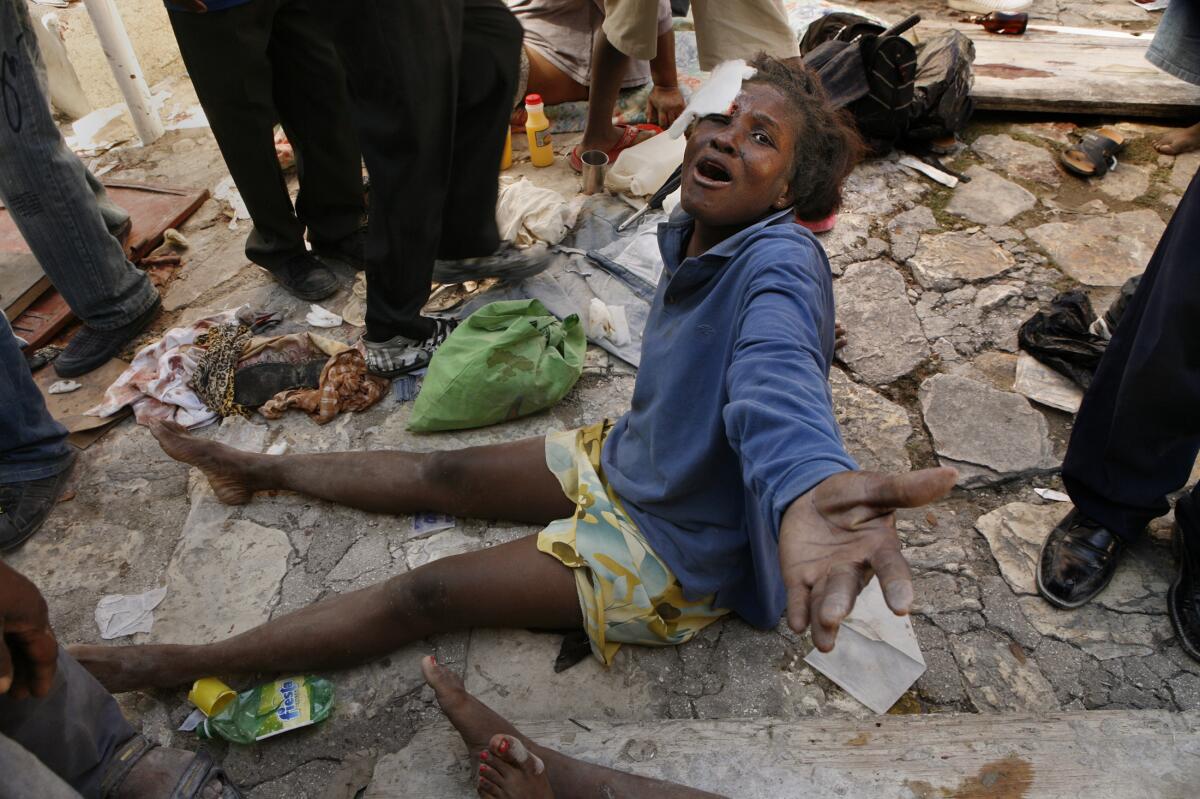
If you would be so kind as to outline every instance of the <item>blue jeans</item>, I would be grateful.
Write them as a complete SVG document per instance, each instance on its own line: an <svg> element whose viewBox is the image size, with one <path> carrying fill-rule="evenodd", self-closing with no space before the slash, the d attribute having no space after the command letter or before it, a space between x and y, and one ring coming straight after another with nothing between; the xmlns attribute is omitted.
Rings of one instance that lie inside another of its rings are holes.
<svg viewBox="0 0 1200 799"><path fill-rule="evenodd" d="M1195 0L1173 0L1164 12L1146 55L1147 60L1164 71L1182 80L1200 86L1200 9Z"/></svg>
<svg viewBox="0 0 1200 799"><path fill-rule="evenodd" d="M122 212L109 203L101 186L66 145L52 118L47 97L45 72L25 0L0 0L0 197L39 264L76 315L90 328L103 331L121 327L149 309L158 296L147 277L127 260L119 243L108 230L120 222Z"/></svg>
<svg viewBox="0 0 1200 799"><path fill-rule="evenodd" d="M21 482L49 477L57 474L70 464L71 447L65 440L68 434L65 428L51 417L39 390L32 379L29 367L7 320L0 313L0 422L0 484Z"/></svg>

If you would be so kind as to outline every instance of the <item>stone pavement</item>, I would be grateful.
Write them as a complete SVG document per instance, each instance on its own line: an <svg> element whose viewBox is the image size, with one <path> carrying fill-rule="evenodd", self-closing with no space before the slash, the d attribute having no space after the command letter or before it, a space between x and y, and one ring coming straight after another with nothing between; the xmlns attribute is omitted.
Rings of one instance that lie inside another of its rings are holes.
<svg viewBox="0 0 1200 799"><path fill-rule="evenodd" d="M1132 140L1117 170L1103 179L1086 181L1061 173L1053 156L1070 124L989 119L974 122L963 135L969 146L946 163L974 179L951 191L886 159L867 162L852 175L838 226L823 237L835 272L838 314L851 339L830 379L847 445L865 468L900 470L948 462L960 469L962 489L929 509L901 514L899 529L917 579L915 625L929 669L892 712L1012 714L1137 709L1177 712L1200 709L1200 665L1180 653L1165 614L1165 588L1173 575L1168 519L1158 521L1096 603L1071 613L1054 610L1037 598L1031 571L1042 539L1067 506L1039 499L1033 487L1062 488L1054 473L1064 451L1071 418L1013 393L1017 326L1061 289L1083 284L1101 312L1125 278L1141 270L1200 160L1200 153L1171 159L1153 152L1154 126L1121 123ZM203 480L163 454L147 431L126 420L83 454L74 477L75 494L11 562L43 588L61 641L97 642L93 611L100 596L169 586L153 630L133 642L201 642L235 633L320 599L368 585L435 559L534 533L529 527L460 518L453 529L420 535L409 517L376 516L293 495L258 496L251 505L233 508L217 504ZM810 643L784 627L761 631L729 618L679 649L625 649L607 671L590 659L559 675L552 671L560 636L519 631L485 631L439 636L363 667L334 674L338 710L321 726L250 747L215 746L250 797L349 797L370 779L375 759L403 749L420 729L445 727L416 666L431 651L463 673L469 688L504 715L535 723L591 718L606 723L712 719L868 721L870 712L802 662ZM340 416L324 428L295 413L277 422L235 420L202 432L245 449L297 452L386 448L441 449L506 440L584 424L627 409L634 370L593 349L583 379L558 407L526 419L478 431L418 436L404 429L412 406L389 397L365 413ZM244 302L284 313L287 330L302 330L307 304L289 298L241 254L247 222L230 231L221 203L211 200L182 229L192 243L179 277L166 287L161 328ZM113 178L213 187L226 173L207 130L176 130L152 147L115 150L95 160ZM194 746L194 735L173 731L191 710L182 689L122 695L122 704L154 740ZM515 170L570 192L577 179L560 163L536 175L526 162ZM177 82L168 109L186 108L189 89ZM342 296L325 304L336 311L348 295L349 275ZM350 341L360 332L347 326L333 332ZM575 140L559 137L560 152Z"/></svg>

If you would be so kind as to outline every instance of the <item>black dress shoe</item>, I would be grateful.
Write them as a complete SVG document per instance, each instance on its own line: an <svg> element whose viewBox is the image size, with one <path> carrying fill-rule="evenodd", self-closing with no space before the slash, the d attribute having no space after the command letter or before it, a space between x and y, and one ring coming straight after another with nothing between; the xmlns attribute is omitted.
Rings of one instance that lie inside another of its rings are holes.
<svg viewBox="0 0 1200 799"><path fill-rule="evenodd" d="M112 330L97 330L85 325L78 331L62 352L53 362L54 371L62 378L70 378L82 375L100 367L116 356L154 320L161 308L161 300L156 296L152 305L128 323Z"/></svg>
<svg viewBox="0 0 1200 799"><path fill-rule="evenodd" d="M1181 648L1193 659L1200 661L1200 543L1195 536L1186 536L1177 521L1173 533L1178 569L1177 577L1168 592L1168 612L1180 643Z"/></svg>
<svg viewBox="0 0 1200 799"><path fill-rule="evenodd" d="M56 475L42 479L16 483L0 484L0 553L14 549L34 534L40 527L55 505L65 486L76 456L72 451L70 464Z"/></svg>
<svg viewBox="0 0 1200 799"><path fill-rule="evenodd" d="M1037 585L1040 594L1053 605L1066 609L1078 608L1089 601L1104 589L1111 579L1125 547L1121 539L1109 530L1074 508L1051 532L1042 547L1037 574Z"/></svg>
<svg viewBox="0 0 1200 799"><path fill-rule="evenodd" d="M338 288L338 282L334 273L312 253L306 251L290 258L282 264L268 269L272 276L292 294L298 298L308 301L315 301L323 299L335 293Z"/></svg>

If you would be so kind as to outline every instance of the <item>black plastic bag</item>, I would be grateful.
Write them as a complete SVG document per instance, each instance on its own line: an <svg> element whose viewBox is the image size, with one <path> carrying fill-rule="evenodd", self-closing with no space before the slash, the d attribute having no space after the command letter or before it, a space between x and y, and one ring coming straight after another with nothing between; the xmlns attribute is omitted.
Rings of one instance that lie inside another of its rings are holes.
<svg viewBox="0 0 1200 799"><path fill-rule="evenodd" d="M1050 309L1038 312L1021 326L1018 332L1019 346L1041 362L1067 377L1082 388L1087 389L1107 345L1106 340L1090 332L1090 327L1097 317L1086 294L1080 290L1060 293L1052 300Z"/></svg>
<svg viewBox="0 0 1200 799"><path fill-rule="evenodd" d="M973 82L972 66L975 55L974 45L970 38L956 30L947 30L917 46L917 64L911 118L906 137L909 142L922 143L953 134L964 128L974 109L974 102L971 97Z"/></svg>

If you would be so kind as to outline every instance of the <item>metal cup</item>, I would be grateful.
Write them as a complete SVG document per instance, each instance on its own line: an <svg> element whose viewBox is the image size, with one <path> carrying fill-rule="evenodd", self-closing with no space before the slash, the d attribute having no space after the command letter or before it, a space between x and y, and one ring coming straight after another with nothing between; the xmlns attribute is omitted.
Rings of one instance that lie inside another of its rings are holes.
<svg viewBox="0 0 1200 799"><path fill-rule="evenodd" d="M583 185L582 192L586 195L591 195L603 192L605 188L605 179L609 163L609 158L605 152L598 150L588 150L581 154Z"/></svg>

